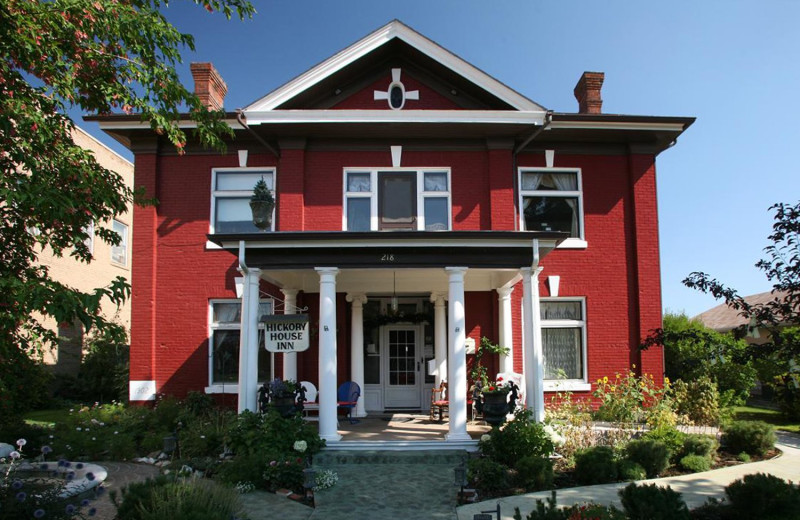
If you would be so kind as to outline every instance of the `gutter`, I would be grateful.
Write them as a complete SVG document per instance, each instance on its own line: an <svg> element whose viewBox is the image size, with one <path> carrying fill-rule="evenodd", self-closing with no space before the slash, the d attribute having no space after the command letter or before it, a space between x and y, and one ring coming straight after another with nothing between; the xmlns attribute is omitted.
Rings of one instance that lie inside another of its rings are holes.
<svg viewBox="0 0 800 520"><path fill-rule="evenodd" d="M246 122L242 109L236 109L236 118L238 123L246 130L260 143L278 158L280 158L280 153L276 149L257 134Z"/></svg>

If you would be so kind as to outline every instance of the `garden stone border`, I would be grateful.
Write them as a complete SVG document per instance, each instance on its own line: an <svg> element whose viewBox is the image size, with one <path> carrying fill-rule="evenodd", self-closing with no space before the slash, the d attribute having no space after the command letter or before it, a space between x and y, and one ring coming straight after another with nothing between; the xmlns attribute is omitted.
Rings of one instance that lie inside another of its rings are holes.
<svg viewBox="0 0 800 520"><path fill-rule="evenodd" d="M106 479L108 475L106 469L99 465L91 463L82 463L83 467L80 469L75 468L75 462L69 467L59 466L59 462L30 462L26 461L16 464L16 472L50 472L54 471L58 472L58 476L66 478L66 474L72 470L75 474L74 479L66 482L58 496L61 498L68 498L79 495L93 489L103 483ZM87 476L90 472L94 477L91 481ZM6 465L0 465L4 472L8 466Z"/></svg>

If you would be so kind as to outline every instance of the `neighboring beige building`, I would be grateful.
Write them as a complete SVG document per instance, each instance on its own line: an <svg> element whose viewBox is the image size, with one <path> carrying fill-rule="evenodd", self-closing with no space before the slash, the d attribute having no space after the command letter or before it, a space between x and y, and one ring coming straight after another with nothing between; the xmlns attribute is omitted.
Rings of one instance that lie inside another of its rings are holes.
<svg viewBox="0 0 800 520"><path fill-rule="evenodd" d="M93 261L88 264L75 260L67 254L58 258L47 248L38 255L40 263L47 266L53 279L79 290L87 292L99 287L107 286L118 275L130 280L132 225L132 206L129 206L127 212L107 222L93 224L108 228L112 227L123 237L120 246L113 247L94 235L90 249L93 253ZM44 362L55 365L56 372L73 373L79 368L83 343L83 332L81 324L58 324L53 319L44 320L45 326L59 333L60 341L57 351L44 353ZM134 165L77 126L72 136L76 144L93 152L96 159L103 167L117 172L122 176L126 185L133 188ZM130 325L130 301L119 307L106 301L102 310L105 316L122 325L129 331Z"/></svg>
<svg viewBox="0 0 800 520"><path fill-rule="evenodd" d="M707 327L722 333L728 332L740 326L747 324L748 320L741 316L738 311L722 303L692 318L692 320L697 320ZM769 291L766 292L745 296L744 299L749 305L762 305L774 300L776 296L781 297L786 296L782 293L776 293ZM770 333L766 328L758 327L750 332L746 338L747 342L753 344L762 344L770 339Z"/></svg>

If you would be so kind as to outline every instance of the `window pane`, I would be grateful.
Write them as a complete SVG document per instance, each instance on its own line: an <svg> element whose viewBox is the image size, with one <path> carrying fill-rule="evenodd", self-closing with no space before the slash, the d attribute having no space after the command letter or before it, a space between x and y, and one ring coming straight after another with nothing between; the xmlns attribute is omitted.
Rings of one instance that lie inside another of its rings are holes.
<svg viewBox="0 0 800 520"><path fill-rule="evenodd" d="M432 197L425 197L424 202L425 230L431 231L438 230L448 230L448 206L446 198Z"/></svg>
<svg viewBox="0 0 800 520"><path fill-rule="evenodd" d="M269 315L273 314L272 305L272 301L268 301L264 302L260 302L259 305L258 315L259 323L262 316Z"/></svg>
<svg viewBox="0 0 800 520"><path fill-rule="evenodd" d="M371 192L371 182L369 173L347 173L347 192Z"/></svg>
<svg viewBox="0 0 800 520"><path fill-rule="evenodd" d="M258 365L258 382L261 383L267 382L272 380L272 361L273 355L265 349L264 340L264 335L262 331L259 331Z"/></svg>
<svg viewBox="0 0 800 520"><path fill-rule="evenodd" d="M241 303L237 302L232 302L228 303L213 303L213 313L212 320L216 323L240 323L240 319Z"/></svg>
<svg viewBox="0 0 800 520"><path fill-rule="evenodd" d="M370 231L370 208L371 200L368 198L347 198L347 231Z"/></svg>
<svg viewBox="0 0 800 520"><path fill-rule="evenodd" d="M545 379L582 379L583 375L581 328L543 328L542 332Z"/></svg>
<svg viewBox="0 0 800 520"><path fill-rule="evenodd" d="M447 182L447 175L443 172L426 172L424 175L424 191L441 191L445 192L448 191Z"/></svg>
<svg viewBox="0 0 800 520"><path fill-rule="evenodd" d="M212 379L212 383L236 383L238 379L240 330L214 330L212 339L213 343Z"/></svg>
<svg viewBox="0 0 800 520"><path fill-rule="evenodd" d="M537 231L559 231L569 233L571 237L578 237L578 199L570 197L532 197L525 196L523 200L523 211L526 230Z"/></svg>
<svg viewBox="0 0 800 520"><path fill-rule="evenodd" d="M249 205L249 197L216 198L215 227L215 233L240 233L257 232L261 231L253 224L252 212Z"/></svg>
<svg viewBox="0 0 800 520"><path fill-rule="evenodd" d="M562 302L548 301L541 301L541 316L543 320L582 320L582 309L581 302L573 301Z"/></svg>
<svg viewBox="0 0 800 520"><path fill-rule="evenodd" d="M272 174L269 170L264 172L216 172L216 190L235 190L252 191L256 183L263 177L268 187L273 190L273 183Z"/></svg>
<svg viewBox="0 0 800 520"><path fill-rule="evenodd" d="M385 174L381 176L380 199L381 223L386 224L390 227L402 229L413 229L416 215L416 189L415 174Z"/></svg>
<svg viewBox="0 0 800 520"><path fill-rule="evenodd" d="M521 189L525 191L542 190L569 191L577 191L578 187L576 173L553 173L531 172L526 172L522 174Z"/></svg>
<svg viewBox="0 0 800 520"><path fill-rule="evenodd" d="M111 253L111 260L122 265L127 265L127 256L128 226L115 220L114 219L112 226L113 231L117 233L120 237L120 243L116 246L112 246Z"/></svg>

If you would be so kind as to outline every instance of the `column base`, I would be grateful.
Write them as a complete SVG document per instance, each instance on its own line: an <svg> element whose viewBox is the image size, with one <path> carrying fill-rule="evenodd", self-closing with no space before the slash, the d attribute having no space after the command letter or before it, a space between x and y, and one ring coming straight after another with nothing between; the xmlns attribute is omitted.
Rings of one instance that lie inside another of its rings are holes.
<svg viewBox="0 0 800 520"><path fill-rule="evenodd" d="M471 436L467 433L449 433L445 435L445 440L448 442L457 442L470 441L472 440Z"/></svg>
<svg viewBox="0 0 800 520"><path fill-rule="evenodd" d="M356 418L364 418L368 416L368 413L366 412L360 412L356 411L354 412L353 412L352 416Z"/></svg>
<svg viewBox="0 0 800 520"><path fill-rule="evenodd" d="M320 435L320 438L326 441L326 443L333 442L337 442L341 441L342 437L342 436L337 433L338 434L328 435Z"/></svg>

